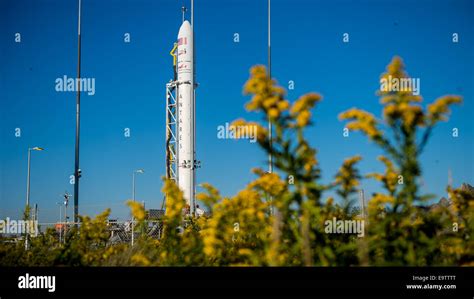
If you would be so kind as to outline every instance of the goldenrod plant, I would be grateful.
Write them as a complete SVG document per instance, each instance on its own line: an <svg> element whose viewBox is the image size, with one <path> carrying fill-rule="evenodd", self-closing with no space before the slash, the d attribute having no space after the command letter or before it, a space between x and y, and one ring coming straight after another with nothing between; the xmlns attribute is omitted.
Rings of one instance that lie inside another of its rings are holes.
<svg viewBox="0 0 474 299"><path fill-rule="evenodd" d="M382 118L378 119L370 113L356 108L351 109L340 114L340 119L350 121L346 126L349 130L362 132L386 154L378 158L386 167L385 173L374 173L367 175L381 182L385 192L376 192L369 201L369 221L367 241L369 246L369 253L370 264L381 265L432 265L438 263L440 243L439 234L451 225L447 223L442 223L440 218L432 218L430 212L425 212L426 201L431 198L428 194L420 194L419 182L422 172L419 157L427 145L433 129L439 121L447 121L451 105L461 103L461 97L453 95L442 96L424 110L421 104L423 98L415 93L408 83L404 89L381 88L378 93L382 107ZM404 64L400 57L395 56L381 77L381 83L385 79L401 82L410 78L406 72Z"/></svg>
<svg viewBox="0 0 474 299"><path fill-rule="evenodd" d="M287 99L285 90L269 77L264 66L255 66L250 71L250 77L244 87L244 93L252 97L246 105L248 111L261 115L261 122L238 119L231 125L256 127L258 145L267 153L273 155L274 171L270 173L260 168L253 169L256 178L234 196L225 197L209 183L201 184L205 192L197 194L197 199L206 207L207 213L199 217L185 213L187 208L183 193L172 180L164 180L163 192L166 196L166 212L163 218L161 238L157 239L146 235L147 219L143 205L132 201L128 202L135 224L134 230L137 237L133 246L128 243L114 244L109 243L110 233L107 227L108 210L93 219L82 217L80 227L69 230L63 243L58 243L56 232L51 229L31 240L30 250L25 251L24 244L0 242L0 265L63 265L190 266L368 266L391 265L395 266L473 265L474 241L474 204L472 187L465 185L459 189L447 187L448 199L435 205L429 205L430 194L421 194L419 183L422 173L420 156L429 143L431 133L440 121L447 121L452 105L461 103L461 97L453 95L443 96L424 109L421 96L412 89L396 90L382 88L378 92L382 109L380 118L364 110L353 108L340 114L340 120L349 121L346 126L348 130L361 132L384 153L378 158L385 167L382 173L361 174L357 164L364 158L358 152L343 161L332 182L325 184L321 182L321 171L315 150L305 137L305 130L318 120L313 108L323 100L319 93L305 94L292 103ZM369 196L367 210L354 208L354 204L363 179L374 179L380 183L379 191ZM395 56L380 79L409 79L401 58ZM337 221L365 224L358 233L335 233L331 225ZM273 124L274 133L271 142L266 124L267 120Z"/></svg>

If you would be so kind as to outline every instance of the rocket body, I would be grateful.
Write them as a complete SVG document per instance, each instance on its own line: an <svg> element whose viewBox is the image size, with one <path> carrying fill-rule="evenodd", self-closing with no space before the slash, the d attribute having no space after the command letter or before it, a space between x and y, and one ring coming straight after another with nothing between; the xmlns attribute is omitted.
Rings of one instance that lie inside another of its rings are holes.
<svg viewBox="0 0 474 299"><path fill-rule="evenodd" d="M194 80L193 31L191 25L188 21L184 21L181 26L178 35L177 62L177 81L178 87L177 89L178 107L178 185L183 192L186 202L189 206L191 212L193 210L195 187L194 183L195 173L195 117Z"/></svg>

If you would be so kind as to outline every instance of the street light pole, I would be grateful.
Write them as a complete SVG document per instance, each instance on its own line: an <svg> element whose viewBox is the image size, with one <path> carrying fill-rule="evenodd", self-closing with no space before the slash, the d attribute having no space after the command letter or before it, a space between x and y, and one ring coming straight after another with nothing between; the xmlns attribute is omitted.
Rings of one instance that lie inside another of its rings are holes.
<svg viewBox="0 0 474 299"><path fill-rule="evenodd" d="M67 201L65 201L64 208L64 217L65 221L63 222L65 222L64 229L64 242L66 238L67 228L67 222L68 218L67 213Z"/></svg>
<svg viewBox="0 0 474 299"><path fill-rule="evenodd" d="M68 200L69 202L70 195L66 190L63 196L64 198L64 221L65 219L64 224L64 240L65 242L67 231L67 218L68 220L67 214Z"/></svg>
<svg viewBox="0 0 474 299"><path fill-rule="evenodd" d="M30 193L30 175L31 157L31 148L28 148L28 161L27 180L27 185L26 204L26 212L29 219L29 211ZM26 220L28 220L27 218Z"/></svg>
<svg viewBox="0 0 474 299"><path fill-rule="evenodd" d="M135 170L132 175L132 200L135 201L135 172L136 174Z"/></svg>
<svg viewBox="0 0 474 299"><path fill-rule="evenodd" d="M30 201L30 188L31 160L31 150L40 151L44 150L43 148L39 147L34 147L32 148L28 148L28 160L27 181L27 185L26 204L25 216L27 218L24 220L29 220L30 218L30 207L29 209ZM28 242L28 236L29 238L28 232L25 236L25 250L28 250L29 245Z"/></svg>

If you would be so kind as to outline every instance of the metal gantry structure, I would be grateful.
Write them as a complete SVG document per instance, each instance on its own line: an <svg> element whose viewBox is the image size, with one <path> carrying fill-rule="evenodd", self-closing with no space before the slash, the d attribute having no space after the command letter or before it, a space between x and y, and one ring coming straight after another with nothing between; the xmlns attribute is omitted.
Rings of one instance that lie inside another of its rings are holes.
<svg viewBox="0 0 474 299"><path fill-rule="evenodd" d="M178 182L178 141L177 137L178 123L178 115L177 92L177 81L171 81L166 84L166 118L165 116L166 123L165 144L166 153L165 157L166 173L166 178L172 180L177 184ZM166 193L162 202L161 209L163 210L165 206ZM175 48L170 52L174 55Z"/></svg>
<svg viewBox="0 0 474 299"><path fill-rule="evenodd" d="M166 84L166 152L166 178L178 182L178 142L177 137L178 123L178 119L177 86L177 81L171 81Z"/></svg>
<svg viewBox="0 0 474 299"><path fill-rule="evenodd" d="M171 81L166 84L166 135L166 159L165 163L166 167L166 178L174 181L178 184L178 168L181 166L178 164L179 158L179 153L178 149L179 143L178 136L179 124L178 101L177 90L179 83L176 81ZM195 160L192 166L196 169L201 167L201 161Z"/></svg>

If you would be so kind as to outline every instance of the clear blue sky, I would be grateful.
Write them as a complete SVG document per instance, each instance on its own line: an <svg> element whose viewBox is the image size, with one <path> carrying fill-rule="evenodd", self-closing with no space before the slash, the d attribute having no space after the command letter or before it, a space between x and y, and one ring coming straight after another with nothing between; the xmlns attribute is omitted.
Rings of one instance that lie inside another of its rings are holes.
<svg viewBox="0 0 474 299"><path fill-rule="evenodd" d="M284 86L292 79L296 87L287 94L290 101L311 90L321 93L325 98L314 113L315 126L307 132L308 139L318 148L324 181L331 179L346 156L363 154L362 173L383 169L375 157L380 153L358 133L343 139L342 132L343 125L337 118L338 113L354 106L379 114L380 108L375 92L379 87L378 78L394 55L401 55L410 75L421 79L421 94L427 103L444 94L461 94L464 98L463 106L455 108L450 122L438 126L423 157L424 181L423 191L443 196L449 168L456 186L464 182L474 183L473 156L474 14L473 1L305 1L273 0L272 5L273 76ZM170 52L181 22L180 6L189 1L167 0L103 1L83 0L82 53L82 76L96 79L96 92L94 96L83 94L82 99L80 213L93 215L110 206L114 217L125 219L129 214L123 203L131 197L132 170L143 167L146 173L137 177L137 200L146 202L147 207L158 208L162 201L160 176L164 175L165 84L172 77ZM55 92L55 79L64 75L74 77L76 73L77 45L77 0L7 0L0 3L0 217L18 218L25 203L28 146L43 146L47 151L32 153L31 204L39 203L41 222L55 221L60 216L56 204L65 190L74 191L68 180L74 169L75 92ZM203 164L197 175L198 182L211 182L225 195L232 195L253 178L250 169L258 166L265 167L266 156L253 142L217 139L217 127L238 118L257 119L256 115L246 113L243 107L249 98L241 94L251 65L267 63L266 0L223 1L195 0L195 19L197 70L197 155ZM378 190L378 183L364 181L363 186L368 194ZM450 136L453 127L459 128L460 137L455 139ZM459 33L459 44L451 43L452 32ZM350 43L343 43L341 35L346 32L350 34ZM124 33L131 33L131 43L123 43ZM125 138L123 132L126 127L131 128L131 138ZM240 33L240 43L233 43L233 33ZM21 44L14 41L16 32L21 33ZM21 128L21 138L15 137L15 128ZM72 215L72 202L68 211Z"/></svg>

